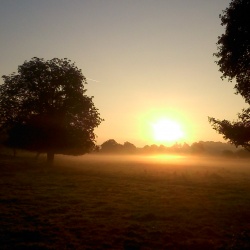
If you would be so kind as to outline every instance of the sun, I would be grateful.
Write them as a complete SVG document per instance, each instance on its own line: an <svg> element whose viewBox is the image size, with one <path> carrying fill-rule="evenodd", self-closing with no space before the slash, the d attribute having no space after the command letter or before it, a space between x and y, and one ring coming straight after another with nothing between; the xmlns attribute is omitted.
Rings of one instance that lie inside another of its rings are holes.
<svg viewBox="0 0 250 250"><path fill-rule="evenodd" d="M184 133L179 123L175 122L175 121L164 118L165 119L161 119L152 124L153 132L153 134L155 141L160 142L173 142L180 139L184 136Z"/></svg>

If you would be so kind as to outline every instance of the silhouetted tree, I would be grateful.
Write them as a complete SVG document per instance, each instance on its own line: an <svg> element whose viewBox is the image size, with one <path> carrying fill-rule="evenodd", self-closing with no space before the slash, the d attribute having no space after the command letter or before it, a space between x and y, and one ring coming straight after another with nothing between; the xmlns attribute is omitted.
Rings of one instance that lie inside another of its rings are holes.
<svg viewBox="0 0 250 250"><path fill-rule="evenodd" d="M146 145L142 148L141 152L146 154L150 153L150 146L149 145Z"/></svg>
<svg viewBox="0 0 250 250"><path fill-rule="evenodd" d="M192 153L199 153L197 154L201 153L204 153L205 151L205 149L202 142L195 142L191 145L191 149Z"/></svg>
<svg viewBox="0 0 250 250"><path fill-rule="evenodd" d="M154 144L150 145L150 153L158 153L158 149L159 149L158 145Z"/></svg>
<svg viewBox="0 0 250 250"><path fill-rule="evenodd" d="M81 71L69 59L59 59L55 58L47 61L43 59L34 57L29 61L25 61L22 65L18 67L18 73L13 73L7 76L2 76L4 83L0 87L0 117L1 115L0 128L3 131L7 131L8 136L6 144L13 148L20 148L47 154L47 159L49 163L53 162L54 154L61 154L78 155L86 153L92 150L95 145L95 139L94 128L98 126L102 120L99 113L94 104L91 97L85 95L86 90L84 86L87 82Z"/></svg>
<svg viewBox="0 0 250 250"><path fill-rule="evenodd" d="M246 103L250 104L250 13L250 0L232 0L228 8L226 8L220 16L222 24L225 28L225 33L220 36L217 43L218 52L214 54L218 59L217 63L222 73L222 78L228 78L229 81L236 80L235 88L236 90L236 94L241 94ZM238 120L233 122L226 120L219 120L209 117L209 121L214 129L220 133L226 139L237 146L241 145L247 149L249 149L250 143L250 108L246 109L243 109L242 113L238 115Z"/></svg>
<svg viewBox="0 0 250 250"><path fill-rule="evenodd" d="M161 153L166 153L167 149L166 146L165 146L161 144L158 148L158 152Z"/></svg>
<svg viewBox="0 0 250 250"><path fill-rule="evenodd" d="M223 26L225 26L225 33L220 36L217 43L217 47L218 51L215 55L218 59L217 63L222 73L222 78L228 78L231 82L234 78L236 81L235 90L242 95L249 104L250 98L250 88L249 84L250 78L250 69L249 71L250 60L250 0L233 0L220 17Z"/></svg>
<svg viewBox="0 0 250 250"><path fill-rule="evenodd" d="M98 153L100 151L101 147L100 145L95 145L94 150L93 148L93 152Z"/></svg>
<svg viewBox="0 0 250 250"><path fill-rule="evenodd" d="M116 153L120 152L123 146L115 141L114 139L110 139L106 141L101 145L101 152L108 153Z"/></svg>
<svg viewBox="0 0 250 250"><path fill-rule="evenodd" d="M243 110L241 114L238 114L238 120L236 121L231 122L227 120L217 120L214 118L209 117L209 121L212 125L213 128L220 134L222 134L224 139L228 140L237 147L240 146L244 147L245 149L250 150L250 109L245 109L247 110Z"/></svg>
<svg viewBox="0 0 250 250"><path fill-rule="evenodd" d="M124 142L123 149L124 152L127 153L135 153L137 148L136 147L135 145L129 142Z"/></svg>

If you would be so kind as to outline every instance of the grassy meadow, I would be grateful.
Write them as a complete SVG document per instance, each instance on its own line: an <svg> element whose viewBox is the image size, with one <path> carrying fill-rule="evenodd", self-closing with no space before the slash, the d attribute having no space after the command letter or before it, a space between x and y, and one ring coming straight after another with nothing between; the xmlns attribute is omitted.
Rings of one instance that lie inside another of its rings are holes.
<svg viewBox="0 0 250 250"><path fill-rule="evenodd" d="M109 156L88 155L80 157L57 156L54 166L49 167L44 164L44 158L40 157L37 161L29 157L18 157L14 159L3 155L0 160L0 249L139 249L250 249L250 167L249 160L167 156Z"/></svg>

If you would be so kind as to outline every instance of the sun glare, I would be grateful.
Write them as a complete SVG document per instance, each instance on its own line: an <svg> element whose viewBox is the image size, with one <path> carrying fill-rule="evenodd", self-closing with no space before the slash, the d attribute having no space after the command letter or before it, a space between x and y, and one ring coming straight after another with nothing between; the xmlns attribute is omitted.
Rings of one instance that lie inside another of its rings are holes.
<svg viewBox="0 0 250 250"><path fill-rule="evenodd" d="M172 120L166 119L163 119L159 120L153 124L152 124L154 139L159 142L172 142L181 139L184 135L184 134L181 128L180 124Z"/></svg>

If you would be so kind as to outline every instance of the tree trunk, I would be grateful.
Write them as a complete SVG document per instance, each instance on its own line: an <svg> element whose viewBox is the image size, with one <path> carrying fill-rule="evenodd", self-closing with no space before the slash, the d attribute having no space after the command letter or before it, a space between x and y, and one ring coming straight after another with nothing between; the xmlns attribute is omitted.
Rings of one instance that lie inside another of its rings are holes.
<svg viewBox="0 0 250 250"><path fill-rule="evenodd" d="M13 148L13 157L15 158L17 153L16 150L16 148Z"/></svg>
<svg viewBox="0 0 250 250"><path fill-rule="evenodd" d="M54 152L49 151L48 153L47 151L47 163L50 165L52 165L54 160Z"/></svg>
<svg viewBox="0 0 250 250"><path fill-rule="evenodd" d="M40 152L37 152L35 158L35 160L39 160L38 159L40 155Z"/></svg>

